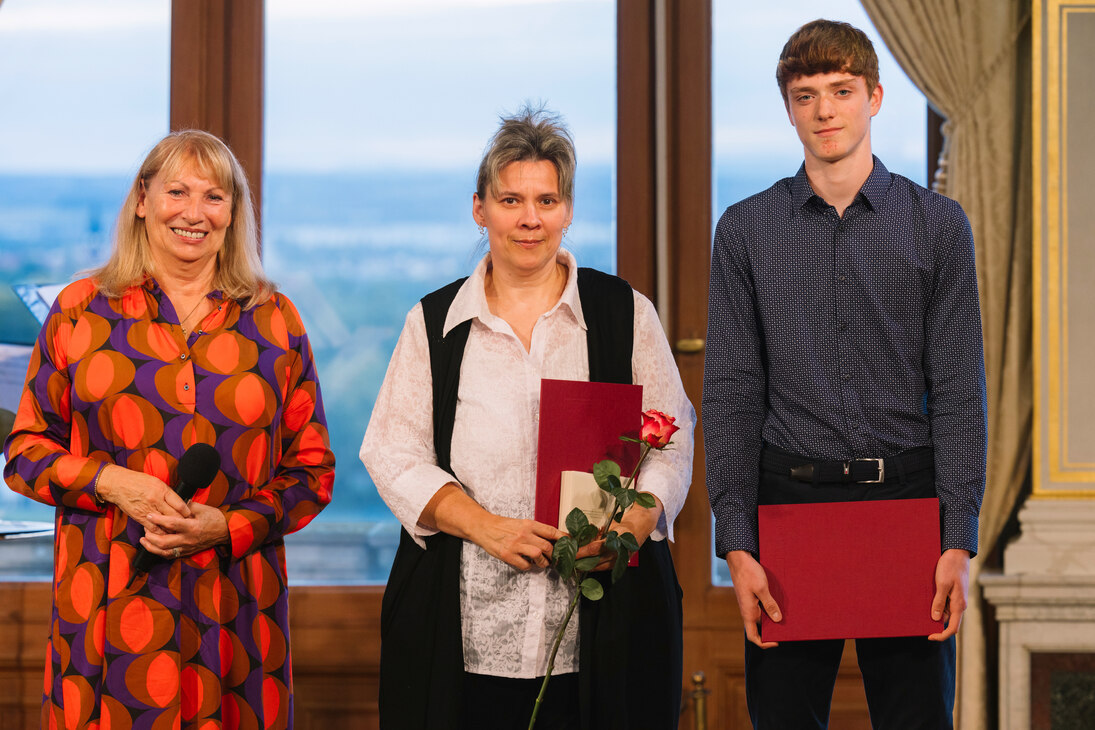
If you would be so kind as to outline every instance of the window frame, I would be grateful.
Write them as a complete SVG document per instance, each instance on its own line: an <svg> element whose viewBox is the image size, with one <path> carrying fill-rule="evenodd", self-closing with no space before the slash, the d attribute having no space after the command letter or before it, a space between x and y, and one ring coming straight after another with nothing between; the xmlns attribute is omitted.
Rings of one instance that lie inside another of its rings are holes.
<svg viewBox="0 0 1095 730"><path fill-rule="evenodd" d="M711 0L617 0L617 272L657 305L689 395L698 407L702 383L703 353L675 347L680 340L702 341L706 334L706 288L695 284L708 279L712 198ZM249 175L256 205L261 211L263 170L265 12L263 0L171 0L170 129L203 128L227 140ZM354 586L294 586L290 594L297 724L300 728L341 726L350 720L371 727L377 716L382 584ZM739 713L742 629L732 588L712 585L710 516L704 480L702 424L697 427L693 481L672 549L685 595L685 671L703 669L712 680L708 717L718 726ZM25 681L0 685L0 706L30 723L40 707L41 637L49 630L50 582L0 583L0 603L8 608L10 620L0 624L0 672L16 671ZM929 110L928 137L937 141L940 118ZM929 141L929 181L939 154ZM691 710L685 709L681 726L691 722Z"/></svg>

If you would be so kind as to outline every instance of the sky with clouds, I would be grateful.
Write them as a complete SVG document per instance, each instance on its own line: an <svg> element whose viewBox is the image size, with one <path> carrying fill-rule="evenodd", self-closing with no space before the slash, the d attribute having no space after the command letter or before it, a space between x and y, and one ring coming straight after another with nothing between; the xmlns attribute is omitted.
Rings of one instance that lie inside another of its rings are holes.
<svg viewBox="0 0 1095 730"><path fill-rule="evenodd" d="M612 162L615 152L615 3L611 0L267 0L267 170L350 171L364 169L464 168L474 166L499 116L527 101L543 101L564 115L574 132L580 161ZM0 14L0 172L132 172L144 153L166 131L170 0L2 0ZM849 21L867 30L881 46L857 0L744 2L739 0L714 0L715 155L719 165L780 165L781 174L790 174L802 156L773 79L775 61L786 38L797 26L820 15ZM875 149L891 168L923 176L925 103L887 53L882 52L881 76L886 95L874 132Z"/></svg>

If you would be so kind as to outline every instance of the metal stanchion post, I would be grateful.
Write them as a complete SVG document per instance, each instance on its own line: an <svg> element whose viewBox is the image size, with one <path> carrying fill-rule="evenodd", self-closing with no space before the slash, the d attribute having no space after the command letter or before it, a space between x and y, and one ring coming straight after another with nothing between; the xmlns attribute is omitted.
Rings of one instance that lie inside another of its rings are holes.
<svg viewBox="0 0 1095 730"><path fill-rule="evenodd" d="M693 689L691 694L693 706L694 726L694 730L707 730L706 707L706 696L710 693L705 687L705 682L706 678L704 672L698 671L692 674Z"/></svg>

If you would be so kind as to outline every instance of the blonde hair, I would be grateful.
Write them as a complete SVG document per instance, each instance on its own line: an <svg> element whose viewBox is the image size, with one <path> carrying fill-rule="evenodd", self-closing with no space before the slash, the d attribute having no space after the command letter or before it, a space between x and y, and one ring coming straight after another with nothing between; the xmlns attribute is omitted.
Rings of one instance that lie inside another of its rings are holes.
<svg viewBox="0 0 1095 730"><path fill-rule="evenodd" d="M171 176L188 163L228 192L231 197L231 222L226 231L224 244L217 257L213 285L227 297L241 301L244 308L251 308L269 299L277 288L264 274L260 258L254 205L246 174L238 160L226 144L214 135L198 130L181 130L167 135L149 152L132 184L118 217L111 256L106 263L88 273L96 282L100 292L111 298L120 298L128 287L141 284L154 270L144 219L137 216L138 203L149 182L161 172Z"/></svg>

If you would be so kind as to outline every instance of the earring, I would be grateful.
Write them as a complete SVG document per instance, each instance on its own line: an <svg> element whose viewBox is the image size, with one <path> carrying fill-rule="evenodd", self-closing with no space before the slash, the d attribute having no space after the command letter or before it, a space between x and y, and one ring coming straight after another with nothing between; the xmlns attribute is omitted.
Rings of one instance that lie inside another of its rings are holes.
<svg viewBox="0 0 1095 730"><path fill-rule="evenodd" d="M478 225L478 233L482 238L483 234L484 236L485 230L484 226L480 225Z"/></svg>
<svg viewBox="0 0 1095 730"><path fill-rule="evenodd" d="M570 227L564 227L562 230L562 238L566 238L569 228Z"/></svg>

